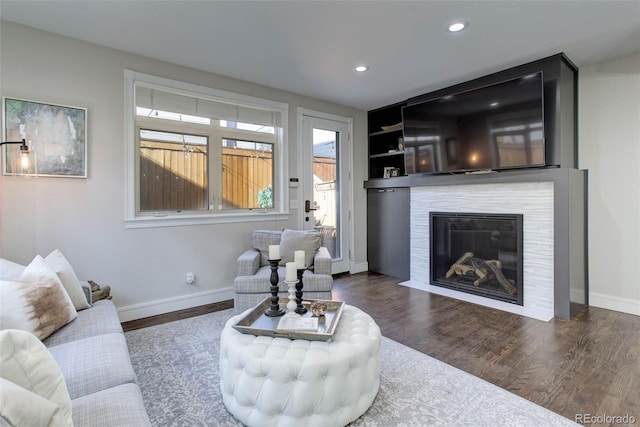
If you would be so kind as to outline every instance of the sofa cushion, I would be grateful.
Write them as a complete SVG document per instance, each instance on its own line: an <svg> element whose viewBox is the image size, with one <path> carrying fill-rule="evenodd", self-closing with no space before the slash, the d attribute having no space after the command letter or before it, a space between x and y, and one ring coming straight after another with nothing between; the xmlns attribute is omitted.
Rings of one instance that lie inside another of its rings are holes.
<svg viewBox="0 0 640 427"><path fill-rule="evenodd" d="M44 339L63 326L77 317L77 313L74 307L55 274L53 273L53 278L41 277L33 280L40 280L33 283L6 281L0 281L0 329L20 329L34 334L40 339Z"/></svg>
<svg viewBox="0 0 640 427"><path fill-rule="evenodd" d="M145 409L140 389L136 384L128 383L76 398L72 401L73 409L73 421L75 426L121 426L142 427L151 425Z"/></svg>
<svg viewBox="0 0 640 427"><path fill-rule="evenodd" d="M56 272L73 303L76 310L80 310L88 308L89 304L86 298L79 280L70 264L59 249L53 251L44 259L51 269Z"/></svg>
<svg viewBox="0 0 640 427"><path fill-rule="evenodd" d="M8 260L0 258L0 280L16 281L20 276L23 272L26 267Z"/></svg>
<svg viewBox="0 0 640 427"><path fill-rule="evenodd" d="M286 265L287 262L294 262L294 251L299 250L303 250L305 253L305 265L308 267L312 266L315 254L320 247L321 237L320 233L314 230L295 230L285 229L282 234L280 242L280 252L281 258L280 265Z"/></svg>
<svg viewBox="0 0 640 427"><path fill-rule="evenodd" d="M76 319L64 326L44 340L45 345L49 347L93 336L110 333L122 333L123 331L115 306L111 300L99 300L93 304L91 308L79 311Z"/></svg>
<svg viewBox="0 0 640 427"><path fill-rule="evenodd" d="M257 230L252 233L252 247L260 252L260 265L265 266L269 265L268 258L269 260L269 245L279 245L282 233L283 232L278 231L266 230ZM292 257L293 260L293 254Z"/></svg>
<svg viewBox="0 0 640 427"><path fill-rule="evenodd" d="M120 333L111 333L86 338L50 347L49 350L57 362L65 379L69 393L72 399L123 384L137 382L130 358L124 334Z"/></svg>
<svg viewBox="0 0 640 427"><path fill-rule="evenodd" d="M0 363L3 382L0 390L2 417L8 419L11 425L72 425L72 409L70 397L62 373L55 360L40 340L32 334L21 330L5 330L0 332ZM33 423L38 420L47 422L40 424Z"/></svg>

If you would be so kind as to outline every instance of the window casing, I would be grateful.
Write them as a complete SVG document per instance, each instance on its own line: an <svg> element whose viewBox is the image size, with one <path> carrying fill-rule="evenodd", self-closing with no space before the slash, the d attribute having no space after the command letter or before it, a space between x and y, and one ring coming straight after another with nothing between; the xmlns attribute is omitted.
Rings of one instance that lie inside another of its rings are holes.
<svg viewBox="0 0 640 427"><path fill-rule="evenodd" d="M286 173L283 160L286 156L285 132L288 105L127 71L125 75L127 146L127 213L125 222L128 227L166 226L187 224L287 219L288 213L284 208L288 203L285 190Z"/></svg>

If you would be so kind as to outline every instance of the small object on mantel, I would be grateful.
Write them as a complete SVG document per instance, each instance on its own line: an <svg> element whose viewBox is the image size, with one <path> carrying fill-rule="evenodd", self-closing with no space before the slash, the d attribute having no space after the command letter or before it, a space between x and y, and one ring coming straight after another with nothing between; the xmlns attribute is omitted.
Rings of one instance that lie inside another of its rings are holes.
<svg viewBox="0 0 640 427"><path fill-rule="evenodd" d="M327 305L325 302L319 301L317 302L313 302L310 306L311 311L313 315L314 316L318 317L323 316L326 314L327 310Z"/></svg>

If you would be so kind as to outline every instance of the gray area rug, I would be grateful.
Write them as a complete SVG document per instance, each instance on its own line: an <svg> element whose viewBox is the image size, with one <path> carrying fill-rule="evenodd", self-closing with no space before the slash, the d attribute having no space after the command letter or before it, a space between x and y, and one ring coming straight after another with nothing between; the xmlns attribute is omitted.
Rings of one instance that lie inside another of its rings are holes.
<svg viewBox="0 0 640 427"><path fill-rule="evenodd" d="M380 390L373 404L366 413L349 426L395 427L426 426L568 426L577 424L548 410L489 383L396 342L382 337ZM219 389L218 359L221 331L225 323L233 314L232 309L128 332L126 336L133 364L151 421L154 426L242 426L227 411L223 404Z"/></svg>

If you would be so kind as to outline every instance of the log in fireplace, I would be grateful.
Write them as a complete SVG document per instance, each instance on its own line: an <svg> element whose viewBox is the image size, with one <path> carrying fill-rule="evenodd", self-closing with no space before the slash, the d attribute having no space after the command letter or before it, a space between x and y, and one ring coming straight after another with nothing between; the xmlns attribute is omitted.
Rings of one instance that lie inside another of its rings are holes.
<svg viewBox="0 0 640 427"><path fill-rule="evenodd" d="M430 212L431 236L430 240L431 284L523 306L523 252L522 248L523 224L523 216L518 214L453 213L448 212Z"/></svg>

